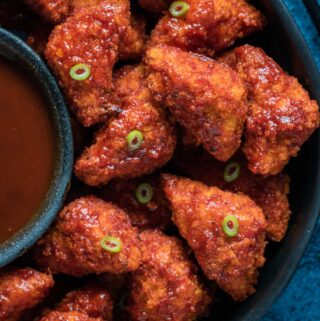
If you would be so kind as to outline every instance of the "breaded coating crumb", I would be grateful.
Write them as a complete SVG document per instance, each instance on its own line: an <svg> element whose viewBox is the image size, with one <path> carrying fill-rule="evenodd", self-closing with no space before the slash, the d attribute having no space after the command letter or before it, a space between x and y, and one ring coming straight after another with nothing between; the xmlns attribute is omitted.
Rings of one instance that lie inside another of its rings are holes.
<svg viewBox="0 0 320 321"><path fill-rule="evenodd" d="M124 91L119 90L119 95L123 97L123 109L119 116L101 129L96 135L94 144L85 150L75 164L75 173L77 177L89 185L93 186L107 184L112 178L132 178L151 173L157 168L162 166L168 162L173 154L176 142L175 132L172 126L166 119L165 112L153 102L150 92L142 80L140 85L135 84L134 80L136 76L131 77L132 73L138 76L144 70L138 65L138 71L134 70L126 75L121 81L124 83L127 78L131 81L130 86L137 86L137 90L127 96ZM130 148L127 137L134 129L139 131L143 134L143 139L140 147L134 150Z"/></svg>
<svg viewBox="0 0 320 321"><path fill-rule="evenodd" d="M209 187L201 183L184 178L179 178L172 175L164 175L163 180L165 193L171 203L173 212L173 221L177 226L181 235L186 239L189 245L193 250L198 262L207 278L214 281L236 301L242 301L255 292L254 286L257 282L258 274L258 268L264 264L265 235L266 221L260 208L247 196L225 192L215 187ZM237 235L233 237L228 236L223 229L224 218L230 215L235 216L239 223L239 229Z"/></svg>
<svg viewBox="0 0 320 321"><path fill-rule="evenodd" d="M203 145L206 150L217 159L224 161L228 160L240 146L243 127L247 111L246 92L243 82L231 68L199 55L184 52L180 49L168 46L160 45L149 49L146 55L145 62L151 70L151 74L148 79L149 85L152 91L169 109L179 123L193 133L198 143Z"/></svg>
<svg viewBox="0 0 320 321"><path fill-rule="evenodd" d="M139 269L133 273L132 280L131 291L129 295L129 305L127 309L132 321L144 320L153 321L173 320L176 321L191 321L206 313L210 299L203 287L200 283L196 275L196 268L189 260L180 241L174 237L167 236L156 230L151 230L143 232L140 236L144 246L142 248L143 254L142 264Z"/></svg>
<svg viewBox="0 0 320 321"><path fill-rule="evenodd" d="M73 291L68 293L62 301L56 306L55 311L64 312L69 312L74 311L79 312L93 318L100 318L104 321L112 321L112 317L113 303L111 296L108 291L103 288L103 287L96 284L89 284L83 288L78 290Z"/></svg>
<svg viewBox="0 0 320 321"><path fill-rule="evenodd" d="M288 75L261 49L246 45L235 49L219 60L235 69L241 78L246 82L250 99L249 112L246 125L246 139L243 150L249 161L249 169L256 174L273 175L280 173L291 157L296 156L301 146L311 135L319 125L319 115L317 102L310 99L308 94L294 77Z"/></svg>
<svg viewBox="0 0 320 321"><path fill-rule="evenodd" d="M108 184L102 191L101 197L107 201L111 201L127 212L133 226L137 226L141 231L150 228L156 228L162 230L171 225L171 211L167 200L163 192L160 182L160 177L157 175L151 175L129 180L116 180ZM146 204L141 204L137 198L137 188L142 184L148 184L152 187L153 195L152 199Z"/></svg>
<svg viewBox="0 0 320 321"><path fill-rule="evenodd" d="M24 0L24 1L32 10L38 14L43 18L48 21L56 24L61 22L68 16L69 12L69 0Z"/></svg>
<svg viewBox="0 0 320 321"><path fill-rule="evenodd" d="M53 278L49 275L42 273L30 268L24 268L0 272L0 321L14 321L19 320L25 311L39 304L47 295L54 284Z"/></svg>
<svg viewBox="0 0 320 321"><path fill-rule="evenodd" d="M223 190L244 194L250 197L262 210L265 216L267 223L267 235L269 239L278 242L282 240L286 232L291 213L288 199L290 179L288 175L280 174L273 176L263 176L253 174L248 168L247 162L242 154L235 155L228 163L224 163L217 161L204 151L192 151L179 154L177 162L179 167L185 174L191 178L202 182L210 186L215 186ZM227 182L224 178L224 169L234 161L240 166L240 175L234 182Z"/></svg>
<svg viewBox="0 0 320 321"><path fill-rule="evenodd" d="M62 24L56 27L53 31L49 39L45 53L48 63L58 77L61 86L70 102L71 107L79 119L85 126L89 126L95 123L104 121L112 111L114 106L112 76L113 67L117 59L119 42L127 28L129 24L129 1L111 0L109 1L103 1L98 5L78 10ZM71 78L69 73L71 68L80 63L87 64L90 68L90 77L83 81L78 81Z"/></svg>
<svg viewBox="0 0 320 321"><path fill-rule="evenodd" d="M138 268L141 256L137 229L131 226L130 221L126 213L116 206L106 202L94 196L87 196L78 199L65 206L59 215L54 225L37 244L34 250L37 263L42 267L55 273L62 273L78 277L84 275L94 273L98 274L108 272L118 274L132 271ZM101 247L100 242L107 236L113 237L119 239L122 245L121 251L117 253L110 252Z"/></svg>
<svg viewBox="0 0 320 321"><path fill-rule="evenodd" d="M43 317L40 321L104 321L100 318L92 318L84 314L77 312L71 311L73 312L63 312L53 311Z"/></svg>
<svg viewBox="0 0 320 321"><path fill-rule="evenodd" d="M171 16L169 10L166 14L158 23L151 35L151 46L158 44L165 44L180 48L186 51L191 51L211 56L220 51L233 44L237 39L242 38L255 31L261 30L265 24L265 20L261 13L252 6L248 4L246 0L188 0L189 10L185 16L177 18Z"/></svg>
<svg viewBox="0 0 320 321"><path fill-rule="evenodd" d="M139 4L142 8L152 12L158 13L163 11L167 9L172 1L173 0L139 0Z"/></svg>

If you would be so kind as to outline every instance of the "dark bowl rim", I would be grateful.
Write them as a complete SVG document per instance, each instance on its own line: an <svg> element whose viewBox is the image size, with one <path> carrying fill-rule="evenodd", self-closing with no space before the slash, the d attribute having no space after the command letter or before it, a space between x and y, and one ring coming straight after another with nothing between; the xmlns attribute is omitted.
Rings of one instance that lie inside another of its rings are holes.
<svg viewBox="0 0 320 321"><path fill-rule="evenodd" d="M46 99L50 114L53 120L56 133L56 148L57 152L52 179L47 195L42 204L39 210L29 222L8 240L0 245L0 267L4 266L12 261L22 254L36 242L47 229L54 219L62 205L68 190L73 168L73 157L74 152L72 128L69 114L63 97L55 79L40 56L33 51L25 42L12 33L0 27L0 44L1 54L24 64L29 72L31 71L32 76L37 82Z"/></svg>

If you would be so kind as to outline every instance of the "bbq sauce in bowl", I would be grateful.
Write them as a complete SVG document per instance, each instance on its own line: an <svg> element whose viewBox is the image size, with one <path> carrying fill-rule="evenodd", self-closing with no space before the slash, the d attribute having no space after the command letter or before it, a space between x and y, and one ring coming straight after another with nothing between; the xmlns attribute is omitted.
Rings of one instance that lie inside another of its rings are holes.
<svg viewBox="0 0 320 321"><path fill-rule="evenodd" d="M0 244L7 240L28 222L40 207L49 189L54 169L56 147L54 129L48 109L46 105L46 101L37 86L23 70L5 58L0 56Z"/></svg>

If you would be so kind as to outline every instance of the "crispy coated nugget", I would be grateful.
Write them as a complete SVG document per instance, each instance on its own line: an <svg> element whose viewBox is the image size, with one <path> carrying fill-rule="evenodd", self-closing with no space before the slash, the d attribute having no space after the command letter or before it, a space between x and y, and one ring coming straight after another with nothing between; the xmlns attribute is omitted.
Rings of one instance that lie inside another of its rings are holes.
<svg viewBox="0 0 320 321"><path fill-rule="evenodd" d="M223 161L228 160L240 146L243 127L247 111L246 92L243 82L231 68L199 55L184 52L180 49L163 45L149 48L146 55L145 61L152 71L148 79L150 88L157 97L164 102L179 123L193 133L198 143L202 144L207 151L216 158Z"/></svg>
<svg viewBox="0 0 320 321"><path fill-rule="evenodd" d="M171 203L173 212L173 220L180 232L193 250L198 262L208 279L213 280L236 301L242 301L255 292L254 287L257 281L258 273L258 268L264 264L265 235L266 221L260 208L247 196L225 192L215 187L209 187L201 183L184 178L179 178L172 175L164 175L163 180L165 193ZM224 233L222 226L224 218L230 215L236 216L239 223L239 229L236 236L230 237Z"/></svg>
<svg viewBox="0 0 320 321"><path fill-rule="evenodd" d="M70 312L63 312L53 311L43 317L40 321L104 321L100 318L92 318L86 315L81 313L72 311Z"/></svg>
<svg viewBox="0 0 320 321"><path fill-rule="evenodd" d="M53 286L54 282L51 276L37 271L30 268L25 268L21 269L16 269L0 273L0 321L14 321L19 320L23 313L25 311L37 305L45 298L49 291Z"/></svg>
<svg viewBox="0 0 320 321"><path fill-rule="evenodd" d="M31 9L42 17L46 20L51 22L54 23L59 23L61 22L68 16L69 12L69 0L23 0Z"/></svg>
<svg viewBox="0 0 320 321"><path fill-rule="evenodd" d="M72 110L75 112L78 118L85 126L89 126L95 123L104 121L112 111L114 106L112 76L113 67L117 59L119 42L123 35L129 25L130 13L128 1L118 0L111 0L107 1L103 1L98 5L80 9L78 10L62 24L58 26L53 30L46 48L45 55L49 64L58 77L60 83L63 88L66 95L70 102ZM69 74L71 68L79 63L83 63L90 66L91 73L89 79L82 81L78 81L71 78Z"/></svg>
<svg viewBox="0 0 320 321"><path fill-rule="evenodd" d="M187 51L191 51L211 56L231 45L238 39L244 37L253 32L262 29L265 24L265 20L261 13L244 0L188 0L189 10L185 16L181 18L175 18L168 12L158 23L151 35L151 45L164 44L175 46Z"/></svg>
<svg viewBox="0 0 320 321"><path fill-rule="evenodd" d="M101 286L94 284L89 284L83 288L78 290L73 291L68 293L60 303L56 306L55 311L64 312L69 312L74 311L79 312L88 316L92 318L100 318L105 321L112 321L112 317L113 303L111 296L108 291Z"/></svg>
<svg viewBox="0 0 320 321"><path fill-rule="evenodd" d="M274 241L281 241L285 235L290 217L291 213L288 200L289 188L290 179L288 175L282 174L267 177L253 174L248 168L247 162L242 154L235 155L228 163L224 163L217 161L204 151L191 151L181 153L178 157L177 163L179 167L186 175L195 180L198 180L210 186L215 186L221 189L237 193L242 193L248 196L263 210L267 223L267 234L268 238ZM227 182L224 178L225 167L234 162L240 165L240 175L234 182Z"/></svg>
<svg viewBox="0 0 320 321"><path fill-rule="evenodd" d="M114 181L108 184L102 191L101 197L107 201L111 201L127 212L133 226L135 226L142 230L149 228L157 228L162 230L171 225L171 211L167 200L164 195L160 181L160 177L157 175L148 175L150 176L145 176L135 179ZM142 184L150 184L153 192L153 198L146 204L141 204L137 198L137 188Z"/></svg>
<svg viewBox="0 0 320 321"><path fill-rule="evenodd" d="M107 184L112 178L132 178L151 173L157 168L162 166L168 162L172 156L176 142L175 132L172 126L166 119L165 112L154 103L149 90L143 81L136 83L144 69L140 66L128 73L124 73L123 77L117 81L125 84L126 79L128 79L128 86L138 88L128 96L122 86L119 86L118 95L123 97L123 109L119 116L101 129L96 135L94 144L85 150L75 164L75 172L77 177L89 185L93 186ZM134 130L140 131L144 137L140 147L134 150L129 147L127 136Z"/></svg>
<svg viewBox="0 0 320 321"><path fill-rule="evenodd" d="M54 225L37 244L34 251L36 260L40 266L55 273L64 273L69 275L78 276L94 273L98 274L106 272L111 272L117 274L133 271L138 268L141 256L137 230L131 226L130 221L126 213L116 206L106 202L94 196L86 196L78 199L65 206L59 215ZM109 252L101 247L100 242L107 236L113 237L120 240L122 244L122 248L120 252L116 253Z"/></svg>
<svg viewBox="0 0 320 321"><path fill-rule="evenodd" d="M142 320L155 321L172 320L177 321L190 321L195 320L197 316L202 316L207 310L210 299L200 283L195 273L197 269L189 260L180 241L174 237L167 236L156 230L150 230L144 232L140 235L143 245L142 249L143 253L142 263L139 269L133 273L132 280L131 291L129 295L129 305L127 309L131 317L132 321Z"/></svg>
<svg viewBox="0 0 320 321"><path fill-rule="evenodd" d="M297 79L288 75L269 57L265 53L262 49L246 45L234 50L220 59L220 61L226 63L237 71L239 75L247 84L250 100L249 112L246 124L246 139L243 150L249 161L249 167L255 174L274 175L282 171L282 170L292 156L296 156L301 146L310 136L319 125L319 119L318 106L316 102L310 99L308 94L299 83Z"/></svg>
<svg viewBox="0 0 320 321"><path fill-rule="evenodd" d="M156 12L157 13L162 12L162 11L167 9L172 1L173 0L139 0L139 4L142 8L152 12Z"/></svg>

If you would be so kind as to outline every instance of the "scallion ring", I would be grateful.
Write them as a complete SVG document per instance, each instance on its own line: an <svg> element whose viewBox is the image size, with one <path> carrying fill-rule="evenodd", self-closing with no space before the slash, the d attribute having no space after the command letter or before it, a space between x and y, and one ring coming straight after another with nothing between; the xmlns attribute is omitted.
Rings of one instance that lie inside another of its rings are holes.
<svg viewBox="0 0 320 321"><path fill-rule="evenodd" d="M238 234L239 226L239 222L236 216L232 215L229 215L225 217L223 221L222 227L225 234L230 237L234 237Z"/></svg>
<svg viewBox="0 0 320 321"><path fill-rule="evenodd" d="M128 146L130 150L134 150L138 149L141 145L143 141L144 138L142 132L141 132L138 130L133 130L128 134L127 139Z"/></svg>
<svg viewBox="0 0 320 321"><path fill-rule="evenodd" d="M227 164L224 170L223 176L225 181L228 182L233 182L239 177L240 173L240 165L236 162L231 162Z"/></svg>
<svg viewBox="0 0 320 321"><path fill-rule="evenodd" d="M136 190L136 198L139 203L143 204L147 204L152 200L154 192L152 186L148 183L143 183L138 186Z"/></svg>
<svg viewBox="0 0 320 321"><path fill-rule="evenodd" d="M110 236L107 236L100 240L100 246L105 250L112 253L117 253L121 252L122 248L122 241L118 238Z"/></svg>
<svg viewBox="0 0 320 321"><path fill-rule="evenodd" d="M169 11L172 16L176 18L182 17L186 15L189 10L189 4L183 1L174 1L170 6Z"/></svg>
<svg viewBox="0 0 320 321"><path fill-rule="evenodd" d="M80 63L75 65L71 68L69 73L71 78L78 81L83 81L89 78L91 74L91 71L90 66L84 63Z"/></svg>

